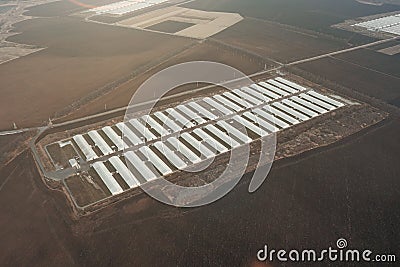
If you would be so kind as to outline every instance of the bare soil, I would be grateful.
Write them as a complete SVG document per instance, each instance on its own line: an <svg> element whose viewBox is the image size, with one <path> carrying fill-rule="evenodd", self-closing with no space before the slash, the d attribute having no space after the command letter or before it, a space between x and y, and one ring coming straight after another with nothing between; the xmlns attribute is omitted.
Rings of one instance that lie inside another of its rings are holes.
<svg viewBox="0 0 400 267"><path fill-rule="evenodd" d="M168 60L154 68L136 77L132 80L120 86L111 92L82 107L59 121L64 121L102 112L105 110L105 106L109 109L119 108L128 105L134 93L141 84L154 74L170 66L181 63L192 61L211 61L223 63L235 68L247 74L251 74L261 70L265 67L265 63L269 67L275 64L266 60L262 61L259 59L249 56L245 54L212 44L206 43L200 43L191 48Z"/></svg>
<svg viewBox="0 0 400 267"><path fill-rule="evenodd" d="M349 47L346 42L327 38L315 32L309 32L299 29L289 27L261 20L247 18L235 25L216 35L214 38L232 45L237 46L256 53L262 56L272 58L281 62L285 63L343 49Z"/></svg>
<svg viewBox="0 0 400 267"><path fill-rule="evenodd" d="M169 21L164 21L155 25L153 25L147 28L152 30L170 33L175 33L182 30L194 25L196 24L182 22L167 20Z"/></svg>
<svg viewBox="0 0 400 267"><path fill-rule="evenodd" d="M335 56L335 57L353 64L355 64L375 71L384 73L388 75L394 76L400 79L400 54L394 55L387 55L373 50L367 49L362 49L338 55ZM400 44L397 49L400 51Z"/></svg>
<svg viewBox="0 0 400 267"><path fill-rule="evenodd" d="M156 64L164 58L171 56L190 44L190 40L186 39L130 29L86 23L70 18L47 18L26 21L18 24L16 30L22 34L11 37L10 41L35 45L48 48L34 54L0 65L1 94L0 103L2 110L0 118L0 129L9 129L14 121L20 127L41 125L45 121L56 113L87 95L110 83L132 74L135 70Z"/></svg>
<svg viewBox="0 0 400 267"><path fill-rule="evenodd" d="M398 89L400 88L400 80L397 76L393 76L370 69L361 65L362 63L357 63L347 62L340 59L332 58L326 58L306 63L300 65L297 67L338 84L372 97L376 98L395 105L399 106L400 93ZM371 68L376 68L376 66L372 64ZM385 67L391 68L390 65ZM391 70L395 71L397 70L393 69Z"/></svg>
<svg viewBox="0 0 400 267"><path fill-rule="evenodd" d="M366 5L353 0L338 0L334 1L328 0L297 0L295 5L292 0L255 0L250 3L240 0L221 0L217 1L211 0L197 0L184 5L185 7L210 11L215 11L236 12L245 17L249 17L272 21L312 30L329 34L342 38L351 38L358 39L356 34L331 28L331 25L341 22L347 19L389 12L398 11L399 7L397 5L387 4L380 6Z"/></svg>
<svg viewBox="0 0 400 267"><path fill-rule="evenodd" d="M399 205L400 170L398 161L400 121L395 119L365 130L334 145L276 162L267 180L256 193L248 194L247 189L249 176L227 196L213 204L198 209L177 209L162 205L146 196L121 202L90 216L76 220L71 217L71 213L63 194L45 188L28 152L0 170L2 188L0 192L1 208L0 227L2 235L0 262L5 265L32 266L55 265L82 266L107 266L111 264L119 266L183 266L192 265L249 266L255 262L257 251L265 245L275 248L310 248L323 249L334 245L339 236L346 238L351 246L368 249L378 252L399 251L399 233L395 227L400 224Z"/></svg>

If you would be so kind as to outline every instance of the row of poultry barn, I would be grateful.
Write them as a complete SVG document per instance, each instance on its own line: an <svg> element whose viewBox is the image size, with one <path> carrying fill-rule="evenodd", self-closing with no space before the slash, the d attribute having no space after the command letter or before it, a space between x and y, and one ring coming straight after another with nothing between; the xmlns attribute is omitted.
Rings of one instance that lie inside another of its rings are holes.
<svg viewBox="0 0 400 267"><path fill-rule="evenodd" d="M147 115L122 122L83 134L72 136L73 143L83 160L89 163L92 169L113 195L122 193L125 188L133 188L150 181L209 159L257 139L280 131L343 107L345 103L337 98L323 94L282 77L278 77L210 97L206 97ZM117 174L120 179L115 179Z"/></svg>
<svg viewBox="0 0 400 267"><path fill-rule="evenodd" d="M107 14L120 16L147 8L167 2L169 0L124 0L126 1L121 1L97 7L84 11L84 13L94 13L98 15Z"/></svg>
<svg viewBox="0 0 400 267"><path fill-rule="evenodd" d="M396 15L392 15L379 18L355 24L352 26L356 26L364 28L370 31L373 31L384 32L396 35L400 35L400 14L394 14Z"/></svg>

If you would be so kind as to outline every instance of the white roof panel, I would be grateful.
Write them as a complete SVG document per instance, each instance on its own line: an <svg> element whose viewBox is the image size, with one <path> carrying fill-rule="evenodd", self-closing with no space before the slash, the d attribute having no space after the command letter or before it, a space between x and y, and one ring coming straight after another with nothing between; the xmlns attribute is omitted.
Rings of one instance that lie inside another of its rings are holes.
<svg viewBox="0 0 400 267"><path fill-rule="evenodd" d="M387 32L393 34L400 35L400 24L396 24L398 25L391 26L383 29L382 31Z"/></svg>
<svg viewBox="0 0 400 267"><path fill-rule="evenodd" d="M159 141L154 144L154 147L156 147L158 151L164 155L176 168L181 170L185 168L187 165L179 156L166 145L160 141Z"/></svg>
<svg viewBox="0 0 400 267"><path fill-rule="evenodd" d="M115 156L114 156L109 159L109 162L113 165L116 170L121 176L128 185L131 189L140 185L140 183L134 176L128 168L121 160L119 157Z"/></svg>
<svg viewBox="0 0 400 267"><path fill-rule="evenodd" d="M155 112L154 115L162 122L171 129L173 133L174 133L178 132L182 130L182 127L175 123L171 118L171 117L166 116L164 113L160 112Z"/></svg>
<svg viewBox="0 0 400 267"><path fill-rule="evenodd" d="M125 1L122 1L105 5L87 10L82 12L94 12L97 14L123 15L132 12L136 11L162 3L168 1L166 0L139 0L141 1L135 0L129 0Z"/></svg>
<svg viewBox="0 0 400 267"><path fill-rule="evenodd" d="M249 136L231 125L225 121L219 121L216 123L227 131L228 135L231 134L235 136L240 140L245 143L250 143L252 140Z"/></svg>
<svg viewBox="0 0 400 267"><path fill-rule="evenodd" d="M221 104L208 97L207 97L202 100L211 106L215 108L221 112L226 115L229 115L233 113L233 112Z"/></svg>
<svg viewBox="0 0 400 267"><path fill-rule="evenodd" d="M146 115L142 116L142 119L151 127L161 136L164 136L169 134L168 130L167 130L161 125L153 118L149 115Z"/></svg>
<svg viewBox="0 0 400 267"><path fill-rule="evenodd" d="M294 97L291 97L291 100L309 108L317 112L318 113L323 114L327 112L328 111L308 101L302 99L296 96L292 96Z"/></svg>
<svg viewBox="0 0 400 267"><path fill-rule="evenodd" d="M108 155L113 153L114 152L110 147L104 140L100 135L98 132L93 130L94 131L89 131L88 134L92 140L93 140L97 147L99 147L99 148L103 154L104 155Z"/></svg>
<svg viewBox="0 0 400 267"><path fill-rule="evenodd" d="M190 109L184 105L178 105L177 108L180 111L188 117L195 121L199 124L205 123L206 121L203 117L197 114Z"/></svg>
<svg viewBox="0 0 400 267"><path fill-rule="evenodd" d="M170 116L180 123L184 128L190 128L195 126L194 124L177 111L176 110L172 108L168 108L166 111L170 114Z"/></svg>
<svg viewBox="0 0 400 267"><path fill-rule="evenodd" d="M122 133L124 137L128 137L127 138L132 144L137 145L143 143L144 141L137 136L128 126L123 123L117 123L116 125Z"/></svg>
<svg viewBox="0 0 400 267"><path fill-rule="evenodd" d="M258 84L262 86L263 87L264 87L281 96L286 96L290 95L289 93L285 91L280 89L277 87L265 82L261 82Z"/></svg>
<svg viewBox="0 0 400 267"><path fill-rule="evenodd" d="M121 193L124 191L106 167L102 162L95 162L92 166L93 168L99 176L111 193L112 195L116 195Z"/></svg>
<svg viewBox="0 0 400 267"><path fill-rule="evenodd" d="M267 82L277 87L279 87L279 88L288 92L291 94L297 93L298 90L292 88L275 80L271 79L270 78Z"/></svg>
<svg viewBox="0 0 400 267"><path fill-rule="evenodd" d="M344 104L338 101L334 100L331 98L324 95L322 95L314 91L309 91L308 94L313 96L328 103L337 107L341 107L345 105Z"/></svg>
<svg viewBox="0 0 400 267"><path fill-rule="evenodd" d="M237 112L239 112L243 110L243 108L237 105L223 96L219 95L215 95L214 98L223 104L236 111Z"/></svg>
<svg viewBox="0 0 400 267"><path fill-rule="evenodd" d="M87 142L82 135L77 135L73 137L73 139L77 144L80 149L81 150L88 161L95 159L98 157L97 155L92 148Z"/></svg>
<svg viewBox="0 0 400 267"><path fill-rule="evenodd" d="M292 108L288 106L281 104L283 103L276 102L271 105L291 115L300 120L305 121L309 119L307 116L299 112L298 112Z"/></svg>
<svg viewBox="0 0 400 267"><path fill-rule="evenodd" d="M276 99L280 98L280 95L279 95L274 92L270 90L267 90L267 89L256 84L252 84L251 86L250 84L250 89L251 88L258 91L259 92L265 95L266 95L272 99Z"/></svg>
<svg viewBox="0 0 400 267"><path fill-rule="evenodd" d="M277 77L275 80L281 83L286 84L286 85L294 88L300 91L304 91L308 89L298 84L285 79L281 77Z"/></svg>
<svg viewBox="0 0 400 267"><path fill-rule="evenodd" d="M142 137L145 137L147 141L149 141L153 140L157 138L150 130L137 119L132 119L128 121L132 126L142 134Z"/></svg>
<svg viewBox="0 0 400 267"><path fill-rule="evenodd" d="M204 127L212 133L217 137L227 144L229 146L232 148L235 148L241 145L239 143L228 135L229 134L225 133L213 125L208 125Z"/></svg>
<svg viewBox="0 0 400 267"><path fill-rule="evenodd" d="M238 89L235 89L231 92L233 92L238 95L238 96L243 98L249 102L250 102L256 105L259 105L263 103L263 101L259 100L256 98Z"/></svg>
<svg viewBox="0 0 400 267"><path fill-rule="evenodd" d="M132 151L127 151L129 152L124 153L125 158L131 163L134 167L142 176L146 181L150 181L156 179L158 176L137 156L137 154Z"/></svg>
<svg viewBox="0 0 400 267"><path fill-rule="evenodd" d="M272 124L271 124L263 119L257 116L250 112L245 112L243 115L259 125L271 132L277 132L279 129L275 126Z"/></svg>
<svg viewBox="0 0 400 267"><path fill-rule="evenodd" d="M301 93L299 96L305 99L322 107L330 111L336 109L336 107L332 105L318 99L307 94Z"/></svg>
<svg viewBox="0 0 400 267"><path fill-rule="evenodd" d="M230 92L226 92L222 95L232 100L246 109L249 108L253 107L254 105L235 95Z"/></svg>
<svg viewBox="0 0 400 267"><path fill-rule="evenodd" d="M278 118L272 114L269 113L261 109L255 109L254 112L261 116L261 117L266 119L276 125L282 128L288 128L290 125L283 121Z"/></svg>
<svg viewBox="0 0 400 267"><path fill-rule="evenodd" d="M285 98L282 102L287 105L305 114L310 117L315 117L319 115L318 113L317 113L312 110L302 106L290 100L286 99Z"/></svg>
<svg viewBox="0 0 400 267"><path fill-rule="evenodd" d="M241 117L237 115L232 118L235 120L261 137L268 135L268 133L261 128L250 122L246 119Z"/></svg>
<svg viewBox="0 0 400 267"><path fill-rule="evenodd" d="M293 125L297 124L300 122L294 117L290 116L285 113L280 111L280 110L273 108L275 107L269 106L265 106L264 109L271 112L273 114L279 118L280 118L292 124Z"/></svg>
<svg viewBox="0 0 400 267"><path fill-rule="evenodd" d="M102 128L103 131L110 139L118 149L119 151L124 149L128 147L128 146L123 140L110 126L107 126Z"/></svg>
<svg viewBox="0 0 400 267"><path fill-rule="evenodd" d="M212 147L220 153L224 153L228 151L228 149L227 148L212 137L203 130L199 128L198 128L194 130L194 133L198 135L201 139Z"/></svg>
<svg viewBox="0 0 400 267"><path fill-rule="evenodd" d="M201 160L196 154L181 142L178 138L174 137L171 137L167 139L168 143L169 143L174 147L176 151L178 151L187 158L193 163L199 163Z"/></svg>
<svg viewBox="0 0 400 267"><path fill-rule="evenodd" d="M215 154L210 150L201 142L195 138L190 134L186 132L181 134L182 138L186 141L202 155L206 158L211 158L215 157Z"/></svg>
<svg viewBox="0 0 400 267"><path fill-rule="evenodd" d="M249 87L242 87L241 90L250 95L255 97L256 98L261 100L262 101L267 103L268 102L272 100L271 98L264 95Z"/></svg>
<svg viewBox="0 0 400 267"><path fill-rule="evenodd" d="M167 175L172 173L172 171L165 162L162 161L149 147L145 146L144 146L139 149L142 154L160 171L163 175Z"/></svg>
<svg viewBox="0 0 400 267"><path fill-rule="evenodd" d="M200 114L207 117L208 119L213 120L219 117L210 112L203 107L198 104L199 103L193 102L191 102L187 104Z"/></svg>

